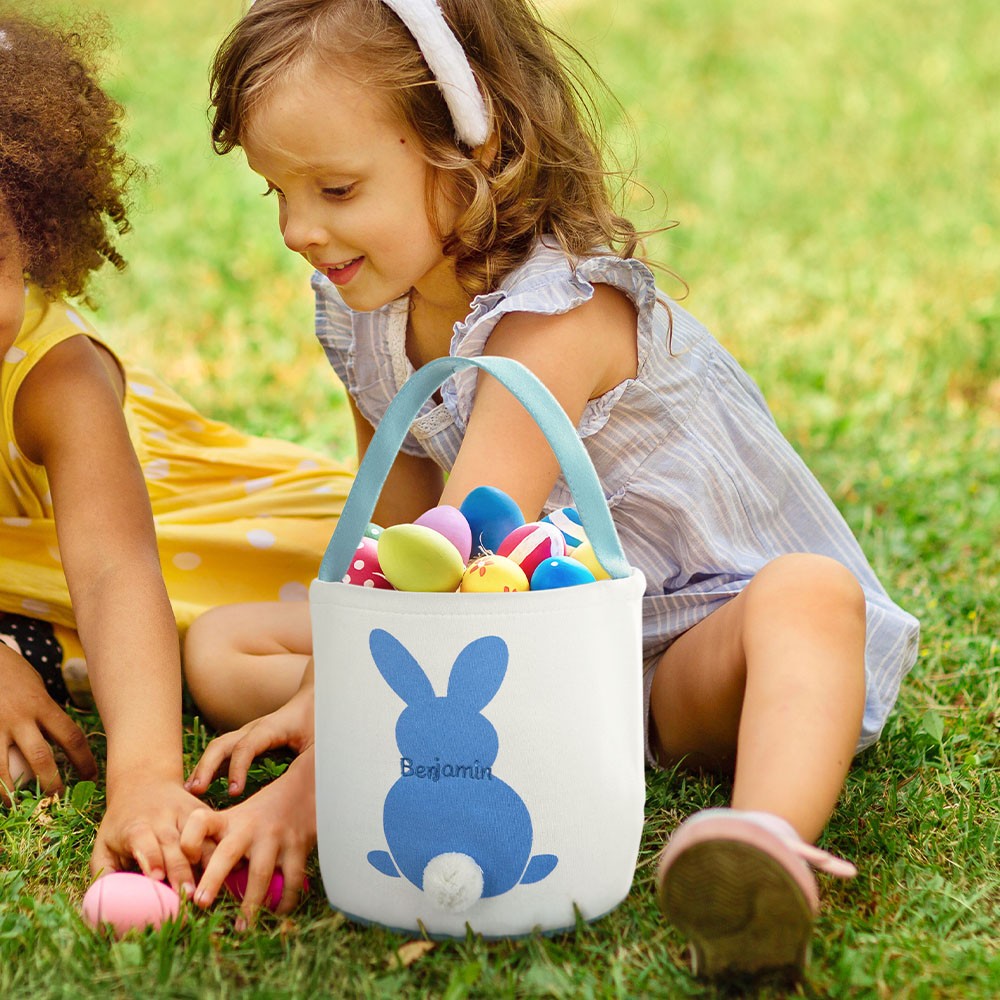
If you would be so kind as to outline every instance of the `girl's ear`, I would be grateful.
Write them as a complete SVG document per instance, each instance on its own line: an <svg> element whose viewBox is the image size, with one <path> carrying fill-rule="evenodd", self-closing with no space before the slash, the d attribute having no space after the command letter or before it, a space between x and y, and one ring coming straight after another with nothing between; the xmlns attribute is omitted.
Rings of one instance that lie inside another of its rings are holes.
<svg viewBox="0 0 1000 1000"><path fill-rule="evenodd" d="M506 643L497 636L486 636L469 643L459 654L450 673L447 692L448 701L477 712L486 706L498 691L505 675L508 662L508 649Z"/></svg>
<svg viewBox="0 0 1000 1000"><path fill-rule="evenodd" d="M433 687L423 670L412 655L398 640L385 630L375 629L370 633L369 645L376 666L393 691L408 705L432 701L435 697Z"/></svg>

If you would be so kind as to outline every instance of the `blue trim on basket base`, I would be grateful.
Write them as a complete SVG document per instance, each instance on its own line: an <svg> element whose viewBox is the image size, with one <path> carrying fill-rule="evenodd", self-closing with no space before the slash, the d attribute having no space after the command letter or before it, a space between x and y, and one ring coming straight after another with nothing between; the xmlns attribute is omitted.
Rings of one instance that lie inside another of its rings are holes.
<svg viewBox="0 0 1000 1000"><path fill-rule="evenodd" d="M338 907L331 902L330 907L350 921L364 927L380 928L403 937L413 938L415 934L432 941L458 941L465 940L469 933L486 941L525 940L536 936L549 937L565 934L575 933L579 922L591 925L605 918L615 911L627 897L627 893L621 901L593 918L581 918L572 924L557 928L542 930L537 928L521 933L497 934L486 934L476 930L466 923L465 934L432 933L425 930L393 926L379 921L358 916Z"/></svg>

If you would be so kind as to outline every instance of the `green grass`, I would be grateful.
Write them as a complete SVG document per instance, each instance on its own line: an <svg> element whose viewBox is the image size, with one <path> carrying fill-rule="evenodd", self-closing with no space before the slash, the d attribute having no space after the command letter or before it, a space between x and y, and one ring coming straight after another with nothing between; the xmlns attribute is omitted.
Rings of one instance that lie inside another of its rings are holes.
<svg viewBox="0 0 1000 1000"><path fill-rule="evenodd" d="M649 247L691 285L687 305L711 326L761 384L781 425L840 506L891 593L923 622L920 657L880 743L857 760L824 844L858 862L860 878L844 886L826 881L809 977L795 994L808 997L988 998L1000 994L1000 808L998 594L1000 367L1000 221L999 8L990 0L802 4L789 0L618 3L552 0L542 5L600 68L633 120L642 181L658 197L653 211L638 197L634 209L648 226L668 216L681 222ZM24 793L4 819L0 905L0 997L712 997L720 994L688 977L681 939L658 919L651 889L655 855L672 825L697 807L725 802L726 788L703 779L661 773L648 776L647 831L632 892L616 913L569 936L490 944L474 939L436 946L407 966L395 957L405 938L344 923L316 892L290 920L267 918L251 934L235 935L231 903L182 927L111 943L82 927L76 908L87 885L87 857L103 803L102 788L79 783L58 803ZM350 432L341 394L312 338L307 273L281 246L272 211L237 155L220 160L207 148L206 61L241 5L234 0L183 5L157 0L102 0L121 42L108 67L111 88L130 108L131 149L152 167L125 247L132 268L101 280L98 322L120 349L154 366L204 409L258 432L287 435L346 457ZM628 157L627 133L608 106L611 136ZM187 748L193 760L205 736L188 717ZM84 716L101 752L98 720Z"/></svg>

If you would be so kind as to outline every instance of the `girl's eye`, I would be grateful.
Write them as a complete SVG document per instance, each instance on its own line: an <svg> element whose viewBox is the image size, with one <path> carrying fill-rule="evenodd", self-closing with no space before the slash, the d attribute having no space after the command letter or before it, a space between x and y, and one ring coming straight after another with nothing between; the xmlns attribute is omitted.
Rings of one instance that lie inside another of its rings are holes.
<svg viewBox="0 0 1000 1000"><path fill-rule="evenodd" d="M337 200L344 200L350 197L354 193L355 187L354 183L346 185L324 188L322 194Z"/></svg>
<svg viewBox="0 0 1000 1000"><path fill-rule="evenodd" d="M267 197L273 194L275 194L280 197L282 194L281 190L272 184L268 183L267 188L263 193L262 197Z"/></svg>

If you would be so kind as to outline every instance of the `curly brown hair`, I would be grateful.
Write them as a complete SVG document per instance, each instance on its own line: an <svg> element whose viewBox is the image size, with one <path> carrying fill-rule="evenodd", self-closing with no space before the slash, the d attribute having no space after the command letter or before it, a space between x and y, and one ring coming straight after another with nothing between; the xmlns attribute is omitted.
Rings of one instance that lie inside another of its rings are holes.
<svg viewBox="0 0 1000 1000"><path fill-rule="evenodd" d="M51 296L83 297L89 277L107 261L120 270L126 265L116 246L117 237L128 231L126 189L140 168L121 148L123 108L102 89L96 78L96 56L111 40L106 18L92 14L67 30L11 11L5 4L0 10L0 194L17 229L27 276Z"/></svg>
<svg viewBox="0 0 1000 1000"><path fill-rule="evenodd" d="M253 111L267 97L271 85L308 59L333 68L366 86L380 89L419 141L436 177L447 176L465 209L450 233L441 233L445 253L454 258L458 280L471 295L490 290L527 257L537 237L553 236L569 257L581 257L607 246L625 258L636 254L642 234L614 208L609 182L620 174L605 167L606 154L598 116L585 87L567 66L576 62L603 88L598 77L574 48L543 23L529 0L439 0L444 17L464 48L488 109L492 136L482 147L470 151L457 141L448 108L412 36L392 10L379 0L258 0L218 48L211 72L212 139L217 152L226 153L241 145Z"/></svg>

